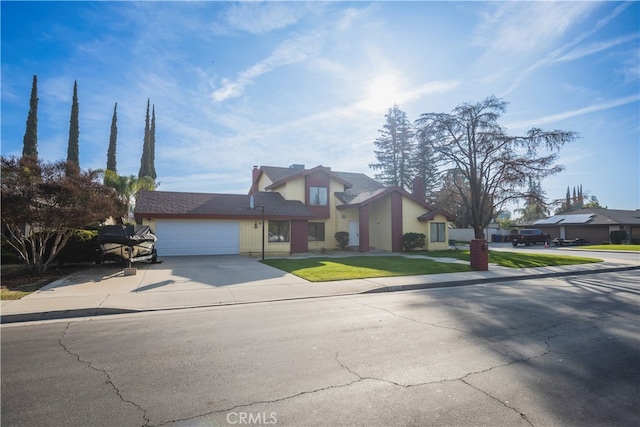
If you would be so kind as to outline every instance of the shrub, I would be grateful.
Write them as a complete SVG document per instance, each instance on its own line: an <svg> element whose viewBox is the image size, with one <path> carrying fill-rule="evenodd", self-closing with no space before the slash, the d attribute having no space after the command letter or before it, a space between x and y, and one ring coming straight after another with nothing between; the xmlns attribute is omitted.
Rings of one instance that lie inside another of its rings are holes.
<svg viewBox="0 0 640 427"><path fill-rule="evenodd" d="M349 233L344 231L338 231L340 232L336 232L334 236L337 242L337 245L340 250L344 250L348 247L349 243Z"/></svg>
<svg viewBox="0 0 640 427"><path fill-rule="evenodd" d="M626 231L621 230L623 231L611 231L610 234L610 240L612 244L620 244L627 238Z"/></svg>
<svg viewBox="0 0 640 427"><path fill-rule="evenodd" d="M409 251L425 247L425 240L426 236L422 233L416 233L410 232L403 235L402 242L403 248L405 251Z"/></svg>

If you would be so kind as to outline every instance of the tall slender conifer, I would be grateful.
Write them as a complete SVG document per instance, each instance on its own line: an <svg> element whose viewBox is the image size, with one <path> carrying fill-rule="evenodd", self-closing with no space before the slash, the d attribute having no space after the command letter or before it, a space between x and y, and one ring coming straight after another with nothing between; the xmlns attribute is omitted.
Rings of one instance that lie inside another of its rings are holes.
<svg viewBox="0 0 640 427"><path fill-rule="evenodd" d="M30 101L30 107L26 123L26 129L23 141L23 150L22 157L30 157L36 159L38 158L37 145L37 111L38 107L37 84L37 75L33 75L33 80Z"/></svg>

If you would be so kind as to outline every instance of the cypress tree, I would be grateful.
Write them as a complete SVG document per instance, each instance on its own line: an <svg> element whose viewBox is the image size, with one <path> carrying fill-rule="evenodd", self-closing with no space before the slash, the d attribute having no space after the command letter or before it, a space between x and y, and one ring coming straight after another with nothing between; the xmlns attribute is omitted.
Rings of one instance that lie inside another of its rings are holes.
<svg viewBox="0 0 640 427"><path fill-rule="evenodd" d="M157 177L155 166L155 131L156 127L155 122L155 105L153 105L152 110L152 115L150 128L149 145L149 160L150 176L154 181Z"/></svg>
<svg viewBox="0 0 640 427"><path fill-rule="evenodd" d="M116 155L117 133L117 101L114 107L114 109L111 126L109 145L107 155L107 169L117 173L116 166Z"/></svg>
<svg viewBox="0 0 640 427"><path fill-rule="evenodd" d="M79 109L77 93L77 81L74 81L73 101L72 102L70 122L69 135L68 149L67 162L74 164L79 168Z"/></svg>
<svg viewBox="0 0 640 427"><path fill-rule="evenodd" d="M37 110L38 106L37 87L37 75L33 75L33 80L30 101L30 107L26 124L26 129L23 141L23 157L28 156L37 159L38 155L37 148Z"/></svg>
<svg viewBox="0 0 640 427"><path fill-rule="evenodd" d="M138 178L142 178L147 176L151 176L150 163L150 118L149 114L150 106L150 101L148 98L146 113L146 118L144 134L143 149L141 159L141 163L139 171Z"/></svg>

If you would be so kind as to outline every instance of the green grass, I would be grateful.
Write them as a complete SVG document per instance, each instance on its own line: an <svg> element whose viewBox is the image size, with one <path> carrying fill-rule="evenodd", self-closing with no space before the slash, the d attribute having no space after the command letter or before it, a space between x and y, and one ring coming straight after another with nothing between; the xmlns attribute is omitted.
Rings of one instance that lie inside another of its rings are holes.
<svg viewBox="0 0 640 427"><path fill-rule="evenodd" d="M7 289L5 288L1 288L0 291L0 300L15 300L20 299L25 296L33 292L31 292L12 290Z"/></svg>
<svg viewBox="0 0 640 427"><path fill-rule="evenodd" d="M635 251L640 251L640 245L634 244L612 244L608 245L597 245L581 246L577 249L592 250L612 250Z"/></svg>
<svg viewBox="0 0 640 427"><path fill-rule="evenodd" d="M342 258L274 259L265 260L263 263L288 272L312 282L359 279L366 278L402 276L462 272L472 271L469 265L459 264L443 263L422 259L405 258L400 256L354 256Z"/></svg>
<svg viewBox="0 0 640 427"><path fill-rule="evenodd" d="M505 267L518 268L555 266L580 264L602 262L602 259L563 255L549 254L543 254L520 252L489 251L489 262ZM443 251L425 252L424 255L434 257L444 257L455 258L468 261L470 250L445 250Z"/></svg>

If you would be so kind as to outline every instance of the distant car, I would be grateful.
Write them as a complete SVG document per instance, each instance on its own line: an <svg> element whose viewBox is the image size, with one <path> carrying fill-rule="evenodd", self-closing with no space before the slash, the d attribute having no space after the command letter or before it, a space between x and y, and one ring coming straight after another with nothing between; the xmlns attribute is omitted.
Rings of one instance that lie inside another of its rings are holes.
<svg viewBox="0 0 640 427"><path fill-rule="evenodd" d="M583 238L567 239L556 238L552 240L552 242L555 246L564 246L571 245L580 246L584 245L589 242Z"/></svg>
<svg viewBox="0 0 640 427"><path fill-rule="evenodd" d="M512 237L512 244L515 248L519 244L523 244L529 246L533 244L542 243L542 244L547 243L552 239L549 234L545 233L538 229L521 229L518 234Z"/></svg>

